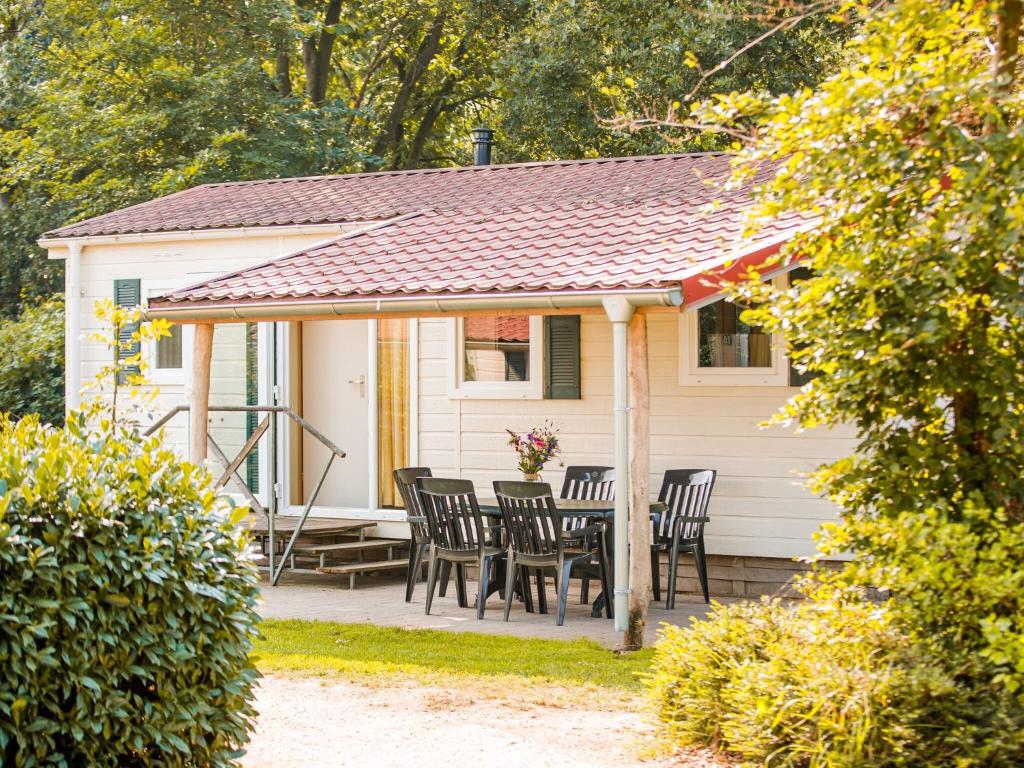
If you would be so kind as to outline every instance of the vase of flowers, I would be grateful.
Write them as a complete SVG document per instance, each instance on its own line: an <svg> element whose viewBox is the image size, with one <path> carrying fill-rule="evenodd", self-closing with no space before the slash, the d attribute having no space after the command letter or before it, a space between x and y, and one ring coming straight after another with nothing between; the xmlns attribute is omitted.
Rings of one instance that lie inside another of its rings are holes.
<svg viewBox="0 0 1024 768"><path fill-rule="evenodd" d="M518 458L518 468L522 473L525 481L539 481L541 472L547 462L557 458L561 467L560 454L561 450L557 435L557 430L549 421L540 427L535 427L526 433L520 434L510 430L506 430L510 437L509 443Z"/></svg>

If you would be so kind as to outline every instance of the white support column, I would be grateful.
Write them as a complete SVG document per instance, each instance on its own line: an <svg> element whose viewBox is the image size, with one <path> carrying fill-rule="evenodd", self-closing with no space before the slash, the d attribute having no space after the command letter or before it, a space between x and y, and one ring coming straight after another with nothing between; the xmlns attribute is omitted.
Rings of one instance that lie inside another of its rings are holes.
<svg viewBox="0 0 1024 768"><path fill-rule="evenodd" d="M629 489L628 410L628 323L634 311L634 306L622 297L605 298L603 304L607 317L612 322L613 338L613 380L614 402L613 410L614 454L614 464L616 483L614 520L614 619L616 631L625 631L628 625L629 571L629 533L628 516L630 493Z"/></svg>
<svg viewBox="0 0 1024 768"><path fill-rule="evenodd" d="M83 248L81 243L73 241L68 244L69 252L65 265L65 397L66 413L80 407L81 393L81 276L81 255Z"/></svg>

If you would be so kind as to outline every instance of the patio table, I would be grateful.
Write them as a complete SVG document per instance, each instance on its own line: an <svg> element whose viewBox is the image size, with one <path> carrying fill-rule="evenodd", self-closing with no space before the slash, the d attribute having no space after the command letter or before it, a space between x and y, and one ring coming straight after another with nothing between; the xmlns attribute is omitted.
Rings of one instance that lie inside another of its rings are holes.
<svg viewBox="0 0 1024 768"><path fill-rule="evenodd" d="M612 529L606 524L614 518L615 500L567 499L554 498L556 509L564 517L588 517L604 523L606 545L609 562L613 562L614 541L611 535ZM478 505L482 515L491 518L500 518L501 514L497 499L489 497L478 497ZM604 608L605 602L608 598L602 591L593 602L591 616L599 619ZM665 511L666 505L659 501L651 501L649 509L652 518ZM488 591L488 596L498 587L492 584Z"/></svg>

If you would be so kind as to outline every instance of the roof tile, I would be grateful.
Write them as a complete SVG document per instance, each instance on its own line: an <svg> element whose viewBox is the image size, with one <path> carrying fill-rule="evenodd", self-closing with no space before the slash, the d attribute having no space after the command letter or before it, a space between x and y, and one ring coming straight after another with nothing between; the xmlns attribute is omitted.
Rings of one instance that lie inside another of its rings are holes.
<svg viewBox="0 0 1024 768"><path fill-rule="evenodd" d="M473 293L643 289L679 285L692 271L719 264L788 238L802 223L795 219L775 221L752 238L744 236L750 192L741 193L723 210L711 212L686 200L666 200L633 204L589 202L583 205L528 205L460 210L429 210L341 236L337 240L150 300L151 308L186 303L201 305L210 302L247 303L271 300L298 300L328 297L339 300L391 296L433 296Z"/></svg>
<svg viewBox="0 0 1024 768"><path fill-rule="evenodd" d="M465 209L491 210L496 207L520 211L532 205L531 216L543 217L565 205L632 206L661 201L678 200L681 211L693 211L716 196L729 172L729 156L722 154L689 154L516 164L254 181L204 185L52 230L46 237L74 237L244 227L373 221L427 209L442 210ZM614 207L605 212L614 216Z"/></svg>

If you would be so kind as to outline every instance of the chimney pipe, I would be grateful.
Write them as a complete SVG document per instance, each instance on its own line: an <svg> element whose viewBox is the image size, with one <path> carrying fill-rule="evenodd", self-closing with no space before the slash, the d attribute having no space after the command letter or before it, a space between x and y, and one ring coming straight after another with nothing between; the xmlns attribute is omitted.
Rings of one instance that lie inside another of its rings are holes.
<svg viewBox="0 0 1024 768"><path fill-rule="evenodd" d="M485 127L477 127L471 131L471 135L473 147L474 161L474 166L490 165L494 131Z"/></svg>

